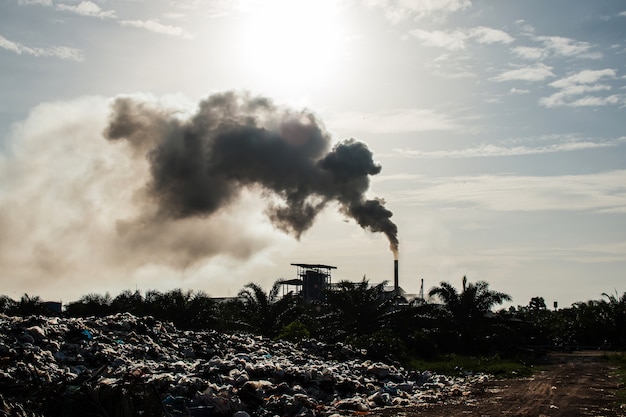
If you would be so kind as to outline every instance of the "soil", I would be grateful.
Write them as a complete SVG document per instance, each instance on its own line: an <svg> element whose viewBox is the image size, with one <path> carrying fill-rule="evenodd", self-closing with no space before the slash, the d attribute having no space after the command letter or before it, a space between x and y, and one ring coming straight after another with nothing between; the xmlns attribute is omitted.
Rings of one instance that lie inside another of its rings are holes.
<svg viewBox="0 0 626 417"><path fill-rule="evenodd" d="M402 416L407 417L427 416L432 417L469 416L488 417L504 416L529 417L575 417L579 416L608 417L626 417L626 406L616 403L615 394L620 386L618 378L614 375L615 367L602 358L602 351L550 354L537 366L539 370L533 377L516 379L492 380L478 386L470 393L454 403L432 404L415 407L386 409L380 412L369 414L378 417Z"/></svg>

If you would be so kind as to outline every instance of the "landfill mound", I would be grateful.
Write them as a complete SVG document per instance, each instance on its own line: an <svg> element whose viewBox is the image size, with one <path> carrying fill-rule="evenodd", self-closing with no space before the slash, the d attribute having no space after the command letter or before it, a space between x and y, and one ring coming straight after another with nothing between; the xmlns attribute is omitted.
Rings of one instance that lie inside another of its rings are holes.
<svg viewBox="0 0 626 417"><path fill-rule="evenodd" d="M171 323L124 313L101 318L0 317L0 415L37 417L42 416L80 416L221 417L270 416L303 417L352 415L384 407L411 406L449 401L460 401L467 396L473 384L483 382L488 376L448 377L427 372L409 371L397 365L369 360L364 352L342 344L329 345L313 340L294 343L246 334L228 334L211 331L180 331Z"/></svg>

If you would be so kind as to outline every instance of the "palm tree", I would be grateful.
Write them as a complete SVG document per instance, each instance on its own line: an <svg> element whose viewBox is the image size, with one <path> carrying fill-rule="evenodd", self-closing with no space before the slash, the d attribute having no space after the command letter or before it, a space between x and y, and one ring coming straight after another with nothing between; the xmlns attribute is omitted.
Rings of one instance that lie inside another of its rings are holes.
<svg viewBox="0 0 626 417"><path fill-rule="evenodd" d="M492 329L485 317L494 307L512 299L510 295L504 293L491 290L487 282L481 281L474 283L469 283L464 275L462 291L459 293L449 282L441 282L439 287L432 288L429 292L429 296L438 298L443 304L443 309L451 321L452 329L457 331L459 339L468 347L473 347L480 338L489 337Z"/></svg>
<svg viewBox="0 0 626 417"><path fill-rule="evenodd" d="M460 293L450 284L446 282L441 282L439 287L432 288L429 292L429 296L439 298L456 321L460 322L469 321L482 318L487 313L494 307L501 304L505 301L512 301L511 296L505 293L490 290L488 282L482 281L468 284L466 276L463 276L463 291Z"/></svg>
<svg viewBox="0 0 626 417"><path fill-rule="evenodd" d="M325 291L325 302L321 307L323 314L318 318L319 328L319 335L327 341L347 343L366 351L369 357L375 360L382 360L401 359L406 353L406 322L402 314L406 310L397 308L397 299L393 297L389 298L384 289L386 282L371 286L365 276L361 282L342 281Z"/></svg>
<svg viewBox="0 0 626 417"><path fill-rule="evenodd" d="M385 327L391 314L393 305L395 300L385 300L383 295L385 282L371 287L365 276L361 282L341 281L332 288L326 291L326 297L325 306L329 312L321 318L326 323L323 327L329 335L334 335L338 337L355 336L373 333Z"/></svg>
<svg viewBox="0 0 626 417"><path fill-rule="evenodd" d="M245 325L247 329L265 336L272 337L276 336L284 326L296 318L288 313L295 311L297 301L295 296L291 293L280 297L279 293L283 284L283 280L276 280L268 294L256 283L248 283L238 294L240 309L240 321Z"/></svg>
<svg viewBox="0 0 626 417"><path fill-rule="evenodd" d="M604 293L601 295L608 300L602 300L605 319L605 323L608 325L607 334L607 342L611 343L614 347L618 347L623 348L626 344L626 292L619 297L616 290L615 294L610 294Z"/></svg>
<svg viewBox="0 0 626 417"><path fill-rule="evenodd" d="M204 292L200 291L193 294L192 298L187 302L186 327L197 330L202 329L214 329L217 327L216 308L216 302Z"/></svg>

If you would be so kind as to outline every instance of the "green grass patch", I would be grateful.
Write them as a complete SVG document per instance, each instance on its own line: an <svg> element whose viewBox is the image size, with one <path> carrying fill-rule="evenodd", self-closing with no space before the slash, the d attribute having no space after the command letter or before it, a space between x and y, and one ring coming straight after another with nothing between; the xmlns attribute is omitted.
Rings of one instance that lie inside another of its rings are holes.
<svg viewBox="0 0 626 417"><path fill-rule="evenodd" d="M619 404L626 404L626 353L612 353L607 355L607 359L618 368L615 371L615 372L620 381L619 389L616 393L616 402Z"/></svg>
<svg viewBox="0 0 626 417"><path fill-rule="evenodd" d="M408 363L409 368L422 371L427 370L441 374L454 376L465 375L475 373L484 373L493 375L499 378L509 378L524 377L532 375L536 370L533 366L522 360L504 359L497 356L485 357L467 356L451 354L431 360L412 359Z"/></svg>

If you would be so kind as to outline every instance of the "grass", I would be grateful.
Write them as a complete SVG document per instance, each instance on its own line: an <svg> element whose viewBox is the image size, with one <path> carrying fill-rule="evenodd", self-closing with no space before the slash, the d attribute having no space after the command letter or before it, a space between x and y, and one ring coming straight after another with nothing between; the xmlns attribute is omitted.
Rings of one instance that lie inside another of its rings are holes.
<svg viewBox="0 0 626 417"><path fill-rule="evenodd" d="M484 373L493 375L499 378L510 378L531 376L535 371L534 367L522 360L504 359L497 356L485 357L467 356L451 354L432 360L423 360L415 359L410 361L408 366L413 369L420 370L427 370L446 375L464 375L474 373Z"/></svg>

